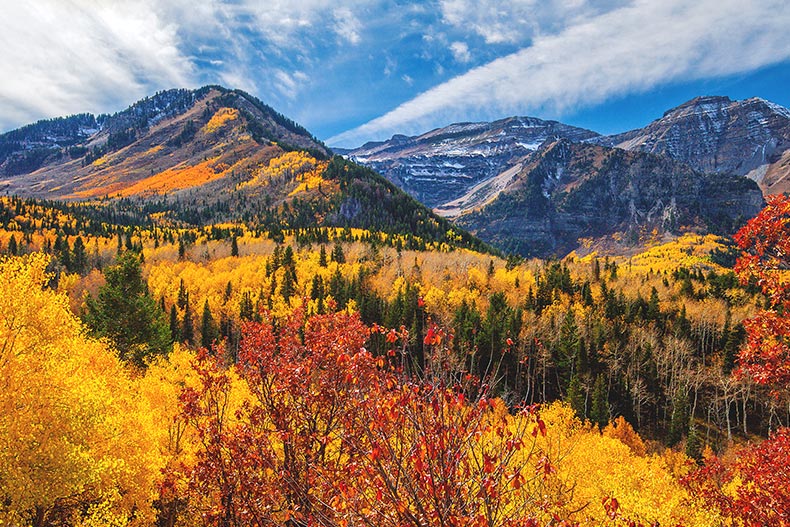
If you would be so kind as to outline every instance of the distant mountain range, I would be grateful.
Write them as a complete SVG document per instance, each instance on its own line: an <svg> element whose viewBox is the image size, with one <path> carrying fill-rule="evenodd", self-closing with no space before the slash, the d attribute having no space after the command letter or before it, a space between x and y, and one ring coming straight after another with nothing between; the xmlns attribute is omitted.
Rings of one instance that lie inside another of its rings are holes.
<svg viewBox="0 0 790 527"><path fill-rule="evenodd" d="M645 231L674 232L685 228L726 232L756 213L762 203L760 193L790 192L790 110L759 98L735 102L725 97L698 97L664 113L663 117L643 128L609 137L556 122L518 116L490 123L458 123L414 137L398 135L387 141L367 144L343 154L375 169L438 212L499 247L527 255L564 254L592 238L617 233L638 240ZM576 192L577 186L587 189L591 182L608 180L610 194ZM668 185L647 190L655 180ZM557 148L567 157L557 161ZM673 221L656 221L669 216Z"/></svg>
<svg viewBox="0 0 790 527"><path fill-rule="evenodd" d="M670 111L647 127L611 137L557 122L518 116L489 123L458 123L415 137L397 135L385 142L370 143L344 153L352 162L336 157L304 128L244 92L211 85L195 90L170 90L150 96L113 115L79 115L43 121L0 135L0 192L31 197L85 202L124 217L198 225L221 221L241 221L271 229L307 229L318 226L358 227L440 241L454 239L459 230L401 191L406 192L438 213L505 251L528 256L563 255L609 237L637 245L652 235L690 230L728 233L761 208L763 193L790 190L790 111L761 99L734 101L720 97L697 98ZM480 242L463 231L459 245L481 247ZM356 162L382 173L387 180Z"/></svg>

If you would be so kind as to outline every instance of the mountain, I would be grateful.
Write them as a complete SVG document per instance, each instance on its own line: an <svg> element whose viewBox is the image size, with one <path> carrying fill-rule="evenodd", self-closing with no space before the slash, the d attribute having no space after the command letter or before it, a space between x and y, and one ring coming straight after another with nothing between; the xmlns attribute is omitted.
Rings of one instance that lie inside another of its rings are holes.
<svg viewBox="0 0 790 527"><path fill-rule="evenodd" d="M549 144L525 158L509 184L490 202L478 209L459 216L455 222L488 242L506 251L528 256L564 255L602 237L621 238L632 245L658 233L691 230L719 233L730 232L745 219L755 215L763 205L762 195L757 185L749 179L731 175L706 175L668 157L589 144L573 143L565 138Z"/></svg>
<svg viewBox="0 0 790 527"><path fill-rule="evenodd" d="M175 192L194 186L196 182L191 179L198 175L203 184L230 176L235 171L248 169L271 158L279 149L308 151L320 158L326 158L329 152L304 129L244 92L210 86L196 90L181 89L165 91L144 99L117 114L95 116L86 114L38 122L0 136L0 190L10 194L22 194L45 198L89 198Z"/></svg>
<svg viewBox="0 0 790 527"><path fill-rule="evenodd" d="M760 98L734 101L726 97L698 97L666 112L662 117L643 128L607 137L592 138L592 142L625 149L664 155L690 165L698 171L721 174L726 173L746 176L756 181L766 194L782 193L790 190L790 110Z"/></svg>
<svg viewBox="0 0 790 527"><path fill-rule="evenodd" d="M351 151L344 151L344 155L377 171L429 207L440 207L463 197L480 185L497 179L506 180L519 159L539 148L543 143L560 137L580 141L597 137L596 133L556 122L526 117L512 117L493 122L458 123L414 137L395 135L389 141L368 143ZM488 194L477 190L477 194L483 201ZM465 202L473 201L474 206L481 202L467 198Z"/></svg>
<svg viewBox="0 0 790 527"><path fill-rule="evenodd" d="M407 247L436 241L490 251L484 244L449 224L372 170L331 155L330 151L305 129L245 92L209 85L196 90L168 90L146 98L113 115L80 115L43 121L0 135L0 189L4 194L79 203L80 210L109 223L200 226L213 223L243 221L249 226L275 234L284 229L313 229L317 227L353 227L403 236Z"/></svg>

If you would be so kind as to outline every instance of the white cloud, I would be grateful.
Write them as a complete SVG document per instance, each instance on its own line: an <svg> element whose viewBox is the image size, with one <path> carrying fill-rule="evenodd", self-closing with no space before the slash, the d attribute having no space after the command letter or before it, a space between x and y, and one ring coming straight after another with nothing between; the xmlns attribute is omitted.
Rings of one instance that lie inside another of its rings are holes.
<svg viewBox="0 0 790 527"><path fill-rule="evenodd" d="M193 65L179 50L176 27L161 19L147 2L92 2L88 0L38 0L29 2L5 2L0 24L0 71L4 72L0 85L0 130L36 118L57 116L75 112L118 109L119 102L129 103L158 89L192 85Z"/></svg>
<svg viewBox="0 0 790 527"><path fill-rule="evenodd" d="M410 76L408 74L404 74L401 78L407 85L412 86L414 83L414 79Z"/></svg>
<svg viewBox="0 0 790 527"><path fill-rule="evenodd" d="M205 82L216 82L253 91L264 88L263 96L275 96L279 93L292 98L299 84L304 84L304 67L314 56L316 47L324 43L357 45L362 41L364 28L356 13L380 4L383 0L182 0L31 0L24 2L4 2L0 19L0 72L0 131L41 118L80 112L116 111L139 98L164 88L193 86ZM268 54L275 59L268 62L261 61L261 54ZM296 66L285 73L289 63Z"/></svg>
<svg viewBox="0 0 790 527"><path fill-rule="evenodd" d="M527 42L537 34L555 32L565 27L625 4L627 0L512 0L505 2L498 0L440 0L440 9L445 23L481 36L487 44L519 44Z"/></svg>
<svg viewBox="0 0 790 527"><path fill-rule="evenodd" d="M353 45L358 44L361 39L360 34L361 26L360 22L349 8L345 7L335 9L333 15L335 23L336 33L344 40Z"/></svg>
<svg viewBox="0 0 790 527"><path fill-rule="evenodd" d="M790 4L784 0L764 0L749 2L737 0L661 0L636 0L632 4L577 23L551 36L536 37L531 46L472 70L423 93L386 114L363 125L329 139L330 144L355 146L367 140L385 137L394 133L416 133L430 126L468 119L482 108L489 113L516 113L546 109L558 112L598 103L617 95L642 92L666 83L715 77L745 72L790 59L790 40L786 37L790 23Z"/></svg>
<svg viewBox="0 0 790 527"><path fill-rule="evenodd" d="M467 63L471 61L471 54L468 45L464 42L460 42L456 41L458 42L454 42L450 45L450 49L453 55L455 60L460 63Z"/></svg>

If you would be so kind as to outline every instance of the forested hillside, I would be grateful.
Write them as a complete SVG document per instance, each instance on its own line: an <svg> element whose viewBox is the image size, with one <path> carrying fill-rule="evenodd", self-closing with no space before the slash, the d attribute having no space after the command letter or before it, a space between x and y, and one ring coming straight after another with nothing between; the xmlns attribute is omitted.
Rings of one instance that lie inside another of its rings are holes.
<svg viewBox="0 0 790 527"><path fill-rule="evenodd" d="M115 221L104 208L3 198L0 216L2 370L2 518L11 525L419 525L670 525L773 524L787 520L786 476L774 468L787 440L788 407L784 261L788 201L778 198L738 236L739 244L752 255L733 267L741 250L725 237L689 235L661 242L632 257L570 256L560 261L521 260L472 251L447 238L388 232L386 214L366 219L381 231L346 226L265 228L238 222L191 227L171 221ZM352 189L366 178L343 179L355 167L334 160L322 177Z"/></svg>

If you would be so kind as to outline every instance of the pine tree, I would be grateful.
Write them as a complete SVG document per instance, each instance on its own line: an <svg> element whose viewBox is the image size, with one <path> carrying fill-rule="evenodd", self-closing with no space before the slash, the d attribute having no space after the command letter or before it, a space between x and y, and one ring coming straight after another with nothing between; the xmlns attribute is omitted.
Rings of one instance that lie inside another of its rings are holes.
<svg viewBox="0 0 790 527"><path fill-rule="evenodd" d="M154 299L148 294L147 286L142 277L140 260L137 254L125 251L119 258L116 264L107 268L105 272L106 283L100 288L96 298L89 297L87 301L86 324L94 335L109 338L118 350L121 358L143 367L147 358L153 355L168 353L171 347L170 334L165 316Z"/></svg>
<svg viewBox="0 0 790 527"><path fill-rule="evenodd" d="M690 458L700 462L702 459L702 444L696 424L692 423L689 428L688 436L686 441L685 450L685 454Z"/></svg>
<svg viewBox="0 0 790 527"><path fill-rule="evenodd" d="M235 257L239 256L239 250L238 246L237 237L234 235L231 239L231 256Z"/></svg>
<svg viewBox="0 0 790 527"><path fill-rule="evenodd" d="M226 285L225 291L223 297L223 304L225 303L231 298L232 294L232 285L230 281L228 281Z"/></svg>
<svg viewBox="0 0 790 527"><path fill-rule="evenodd" d="M87 257L84 243L81 237L79 236L75 239L72 251L72 268L74 272L81 274L85 272L87 265Z"/></svg>
<svg viewBox="0 0 790 527"><path fill-rule="evenodd" d="M15 236L12 234L9 240L8 247L8 254L15 256L19 255L18 245Z"/></svg>
<svg viewBox="0 0 790 527"><path fill-rule="evenodd" d="M254 308L250 292L246 290L242 295L240 303L240 318L243 320L253 320L254 316Z"/></svg>
<svg viewBox="0 0 790 527"><path fill-rule="evenodd" d="M172 304L170 311L170 319L169 323L171 338L173 342L180 342L180 325L179 325L177 309L175 304Z"/></svg>
<svg viewBox="0 0 790 527"><path fill-rule="evenodd" d="M331 257L332 261L337 262L335 263L341 264L345 262L345 256L342 247L339 242L336 242L333 249Z"/></svg>
<svg viewBox="0 0 790 527"><path fill-rule="evenodd" d="M326 267L328 266L326 249L324 245L323 244L320 249L319 256L319 266L322 267Z"/></svg>
<svg viewBox="0 0 790 527"><path fill-rule="evenodd" d="M187 295L184 314L181 333L182 341L193 346L194 342L194 325L191 308L189 300L188 293Z"/></svg>
<svg viewBox="0 0 790 527"><path fill-rule="evenodd" d="M688 397L684 389L680 389L675 395L672 400L672 411L667 441L670 446L677 444L688 431L690 419Z"/></svg>
<svg viewBox="0 0 790 527"><path fill-rule="evenodd" d="M204 304L202 316L201 329L201 346L206 349L210 349L214 342L218 337L218 331L216 323L211 313L208 299L206 299Z"/></svg>
<svg viewBox="0 0 790 527"><path fill-rule="evenodd" d="M578 375L573 375L570 381L566 397L566 401L574 410L579 417L583 419L586 417L585 400L585 396Z"/></svg>
<svg viewBox="0 0 790 527"><path fill-rule="evenodd" d="M592 401L590 414L590 418L592 422L602 427L607 425L610 417L607 388L605 380L603 375L598 375L595 380L592 397Z"/></svg>
<svg viewBox="0 0 790 527"><path fill-rule="evenodd" d="M185 287L184 282L182 277L179 284L179 288L177 300L177 304L179 308L184 309L186 305L188 298L188 294Z"/></svg>

